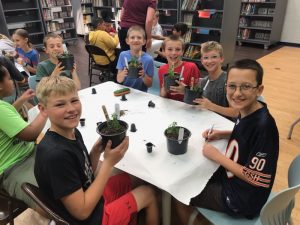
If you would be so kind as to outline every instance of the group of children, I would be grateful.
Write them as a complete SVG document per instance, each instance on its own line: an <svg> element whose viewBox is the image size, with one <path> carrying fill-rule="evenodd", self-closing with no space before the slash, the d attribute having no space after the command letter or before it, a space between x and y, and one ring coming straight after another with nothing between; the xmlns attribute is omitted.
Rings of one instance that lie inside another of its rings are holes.
<svg viewBox="0 0 300 225"><path fill-rule="evenodd" d="M45 37L44 46L49 59L38 64L36 71L38 84L36 92L39 103L40 114L29 124L23 120L17 112L18 106L35 95L31 90L26 91L13 106L0 100L0 148L0 170L1 186L11 195L23 200L32 208L37 208L22 192L20 185L25 181L38 185L42 191L57 202L58 213L68 220L81 224L136 224L136 213L144 208L146 212L146 224L153 225L159 224L159 215L155 191L153 187L146 184L132 189L132 180L127 174L113 171L114 165L121 160L126 153L129 145L128 136L117 148L111 149L111 141L105 146L97 139L89 155L77 126L81 115L81 105L78 93L80 84L75 65L72 71L64 71L56 57L63 52L63 39L57 35L50 34ZM176 208L182 224L187 224L194 212L194 207L203 207L227 213L234 216L254 217L259 214L270 193L274 180L279 149L277 125L270 114L265 103L257 101L257 97L261 95L264 87L262 83L263 69L256 61L247 59L238 61L230 66L227 73L221 68L224 57L221 45L212 41L201 44L201 62L209 75L201 80L201 75L195 63L181 61L185 46L179 35L173 34L164 40L162 48L168 63L160 67L159 74L161 96L182 101L185 86L189 86L192 81L199 81L199 85L204 89L202 98L194 100L200 109L207 109L229 118L235 118L235 125L232 131L207 130L201 135L207 140L201 150L204 156L220 165L204 189L199 195L192 198L189 207L176 201ZM142 46L146 43L145 32L140 26L133 26L128 31L126 42L130 45L130 50L121 53L117 65L117 82L146 92L151 85L154 73L153 59L146 53L142 51ZM0 99L12 94L13 87L9 72L4 66L0 64ZM165 91L163 78L170 68L183 75L176 86L172 86L170 91ZM137 58L143 65L138 78L129 78L128 73L128 62L133 58ZM228 139L226 154L222 155L210 142L223 138ZM48 117L52 125L36 148L33 142L42 130ZM200 224L202 219L199 214L193 224ZM103 153L103 162L98 160ZM27 67L36 68L33 63Z"/></svg>

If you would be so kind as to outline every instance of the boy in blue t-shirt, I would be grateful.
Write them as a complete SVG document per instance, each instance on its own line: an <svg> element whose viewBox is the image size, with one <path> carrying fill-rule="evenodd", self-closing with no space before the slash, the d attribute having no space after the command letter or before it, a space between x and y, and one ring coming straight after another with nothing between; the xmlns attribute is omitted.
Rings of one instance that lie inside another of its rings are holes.
<svg viewBox="0 0 300 225"><path fill-rule="evenodd" d="M147 92L148 88L152 86L152 81L154 73L154 63L152 57L148 54L142 51L142 47L146 44L146 39L145 32L143 28L139 26L132 26L128 31L126 41L129 46L130 46L130 50L121 52L118 61L117 66L118 72L117 77L117 81L124 84L126 86L134 88L142 91ZM139 78L134 78L128 77L128 64L132 58L137 58L142 65L142 69L138 72Z"/></svg>

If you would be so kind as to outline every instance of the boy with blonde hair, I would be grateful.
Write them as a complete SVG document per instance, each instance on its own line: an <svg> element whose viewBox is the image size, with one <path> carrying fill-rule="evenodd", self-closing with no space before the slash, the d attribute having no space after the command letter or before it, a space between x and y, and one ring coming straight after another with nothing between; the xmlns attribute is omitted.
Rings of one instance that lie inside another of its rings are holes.
<svg viewBox="0 0 300 225"><path fill-rule="evenodd" d="M61 76L51 77L43 78L37 86L37 96L39 100L39 107L41 114L49 117L51 125L40 144L38 145L34 172L39 186L43 192L56 201L58 209L56 210L71 224L80 224L84 225L107 224L135 224L136 217L136 213L145 207L146 213L146 225L158 225L158 210L153 189L149 186L143 185L132 190L130 177L126 173L122 173L112 176L112 172L114 165L122 159L128 148L129 142L129 137L125 138L122 143L112 150L110 139L105 147L100 139L96 141L89 154L84 144L81 134L77 128L81 114L82 109L76 86L74 81L68 78ZM103 161L99 162L101 154L104 154Z"/></svg>
<svg viewBox="0 0 300 225"><path fill-rule="evenodd" d="M223 49L221 45L217 42L213 41L209 41L201 44L201 62L205 69L207 70L208 74L205 78L201 79L199 84L203 91L202 98L199 98L193 101L198 104L199 109L207 109L229 118L235 118L238 116L238 112L235 108L229 107L228 101L226 97L225 85L227 77L227 73L222 70L222 64L224 60ZM177 87L171 87L171 90L178 93L184 94L184 89L185 84L181 84Z"/></svg>
<svg viewBox="0 0 300 225"><path fill-rule="evenodd" d="M168 63L160 67L158 71L159 78L160 84L160 96L168 98L175 100L182 101L184 96L183 93L176 93L172 90L165 90L163 83L164 83L164 76L167 75L170 68L173 68L174 72L180 74L182 70L183 72L181 79L182 84L187 85L191 83L192 77L196 82L200 76L200 72L196 65L192 62L182 61L182 57L184 49L184 41L180 37L175 35L171 35L165 39L162 45L162 48L167 59Z"/></svg>
<svg viewBox="0 0 300 225"><path fill-rule="evenodd" d="M72 70L64 70L64 67L62 67L60 62L58 61L57 56L63 54L64 52L63 44L63 40L61 36L57 34L53 33L50 33L45 36L43 41L45 49L46 54L49 56L49 59L43 61L38 64L36 72L36 81L38 82L44 77L53 76L51 77L58 76L65 76L70 78L73 79L75 83L78 90L80 89L81 85L79 78L76 71L76 66L74 62L74 66Z"/></svg>
<svg viewBox="0 0 300 225"><path fill-rule="evenodd" d="M126 42L130 47L130 50L121 52L118 60L117 67L118 70L117 79L118 82L123 84L126 86L134 88L142 91L147 92L148 88L152 86L152 82L154 73L154 62L151 56L145 52L142 51L142 47L146 42L146 36L145 32L143 28L139 26L133 26L129 28L127 35ZM132 78L128 77L128 69L126 63L129 63L133 58L137 58L138 62L142 64L142 68L139 72L139 78Z"/></svg>

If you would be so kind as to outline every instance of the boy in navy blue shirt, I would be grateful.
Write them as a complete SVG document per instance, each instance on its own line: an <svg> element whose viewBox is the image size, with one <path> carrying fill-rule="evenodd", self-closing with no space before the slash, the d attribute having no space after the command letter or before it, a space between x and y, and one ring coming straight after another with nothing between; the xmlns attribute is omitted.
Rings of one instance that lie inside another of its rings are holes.
<svg viewBox="0 0 300 225"><path fill-rule="evenodd" d="M146 39L145 32L143 28L139 26L133 26L129 28L127 35L126 42L130 46L130 50L121 52L118 61L117 66L118 72L117 77L117 81L124 84L126 86L134 88L142 91L147 92L148 88L152 86L152 81L154 73L154 63L152 57L148 54L142 51L142 47L146 44ZM132 58L136 58L142 65L142 69L139 72L139 78L134 78L128 77L128 64Z"/></svg>
<svg viewBox="0 0 300 225"><path fill-rule="evenodd" d="M191 199L190 206L186 206L181 203L177 203L177 208L184 225L189 219L191 224L196 214L192 206L206 208L227 213L233 216L240 216L250 218L259 215L261 209L267 200L272 188L275 176L279 150L279 137L277 127L275 121L269 112L265 103L257 101L257 97L260 96L264 88L262 84L263 70L258 62L246 58L235 63L229 67L226 86L227 98L229 103L233 108L238 109L240 114L232 131L207 130L203 133L203 137L207 140L203 147L203 155L209 159L221 165L209 181L203 191L197 196ZM225 155L221 154L210 142L222 138L228 138L229 140ZM203 217L199 214L193 224L199 224Z"/></svg>

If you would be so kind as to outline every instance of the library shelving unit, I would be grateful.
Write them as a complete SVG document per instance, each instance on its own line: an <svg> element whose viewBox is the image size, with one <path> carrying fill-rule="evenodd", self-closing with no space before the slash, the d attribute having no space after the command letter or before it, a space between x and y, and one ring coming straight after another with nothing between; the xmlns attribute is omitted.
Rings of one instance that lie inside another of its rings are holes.
<svg viewBox="0 0 300 225"><path fill-rule="evenodd" d="M206 0L202 1L194 0L181 0L180 17L180 21L188 24L189 30L185 37L185 42L187 43L183 59L190 61L200 62L200 44L209 41L217 41L223 46L224 52L224 65L226 65L233 60L236 41L236 35L238 28L238 21L240 10L241 0Z"/></svg>
<svg viewBox="0 0 300 225"><path fill-rule="evenodd" d="M45 27L46 34L47 33L51 33L49 32L60 34L66 43L67 42L73 42L77 39L77 35L75 25L72 6L70 0L40 0L41 6L43 12L43 16Z"/></svg>
<svg viewBox="0 0 300 225"><path fill-rule="evenodd" d="M35 47L40 48L43 44L43 40L45 33L41 16L39 4L38 0L21 0L23 1L17 0L1 0L0 9L0 24L2 24L0 27L0 33L10 37L14 31L19 28L22 28L28 31L30 38L30 40Z"/></svg>
<svg viewBox="0 0 300 225"><path fill-rule="evenodd" d="M177 23L179 20L179 1L161 0L159 0L157 6L158 11L159 9L159 23L164 31L165 33L165 35L170 35L172 30L173 25Z"/></svg>
<svg viewBox="0 0 300 225"><path fill-rule="evenodd" d="M108 12L109 16L112 18L116 17L115 16L115 13L114 15L116 5L115 4L116 1L110 0L93 0L93 2L94 12L96 16L101 17L101 12L104 11Z"/></svg>
<svg viewBox="0 0 300 225"><path fill-rule="evenodd" d="M270 45L274 44L280 41L282 29L287 2L287 0L242 0L240 16L239 23L239 28L237 36L238 44L242 45L243 42L248 43L254 43L263 45L265 49L268 49Z"/></svg>
<svg viewBox="0 0 300 225"><path fill-rule="evenodd" d="M91 29L91 24L94 13L93 2L93 0L81 0L80 2L78 1L73 1L72 3L75 21L76 21L76 26L77 34L80 35L87 35Z"/></svg>

